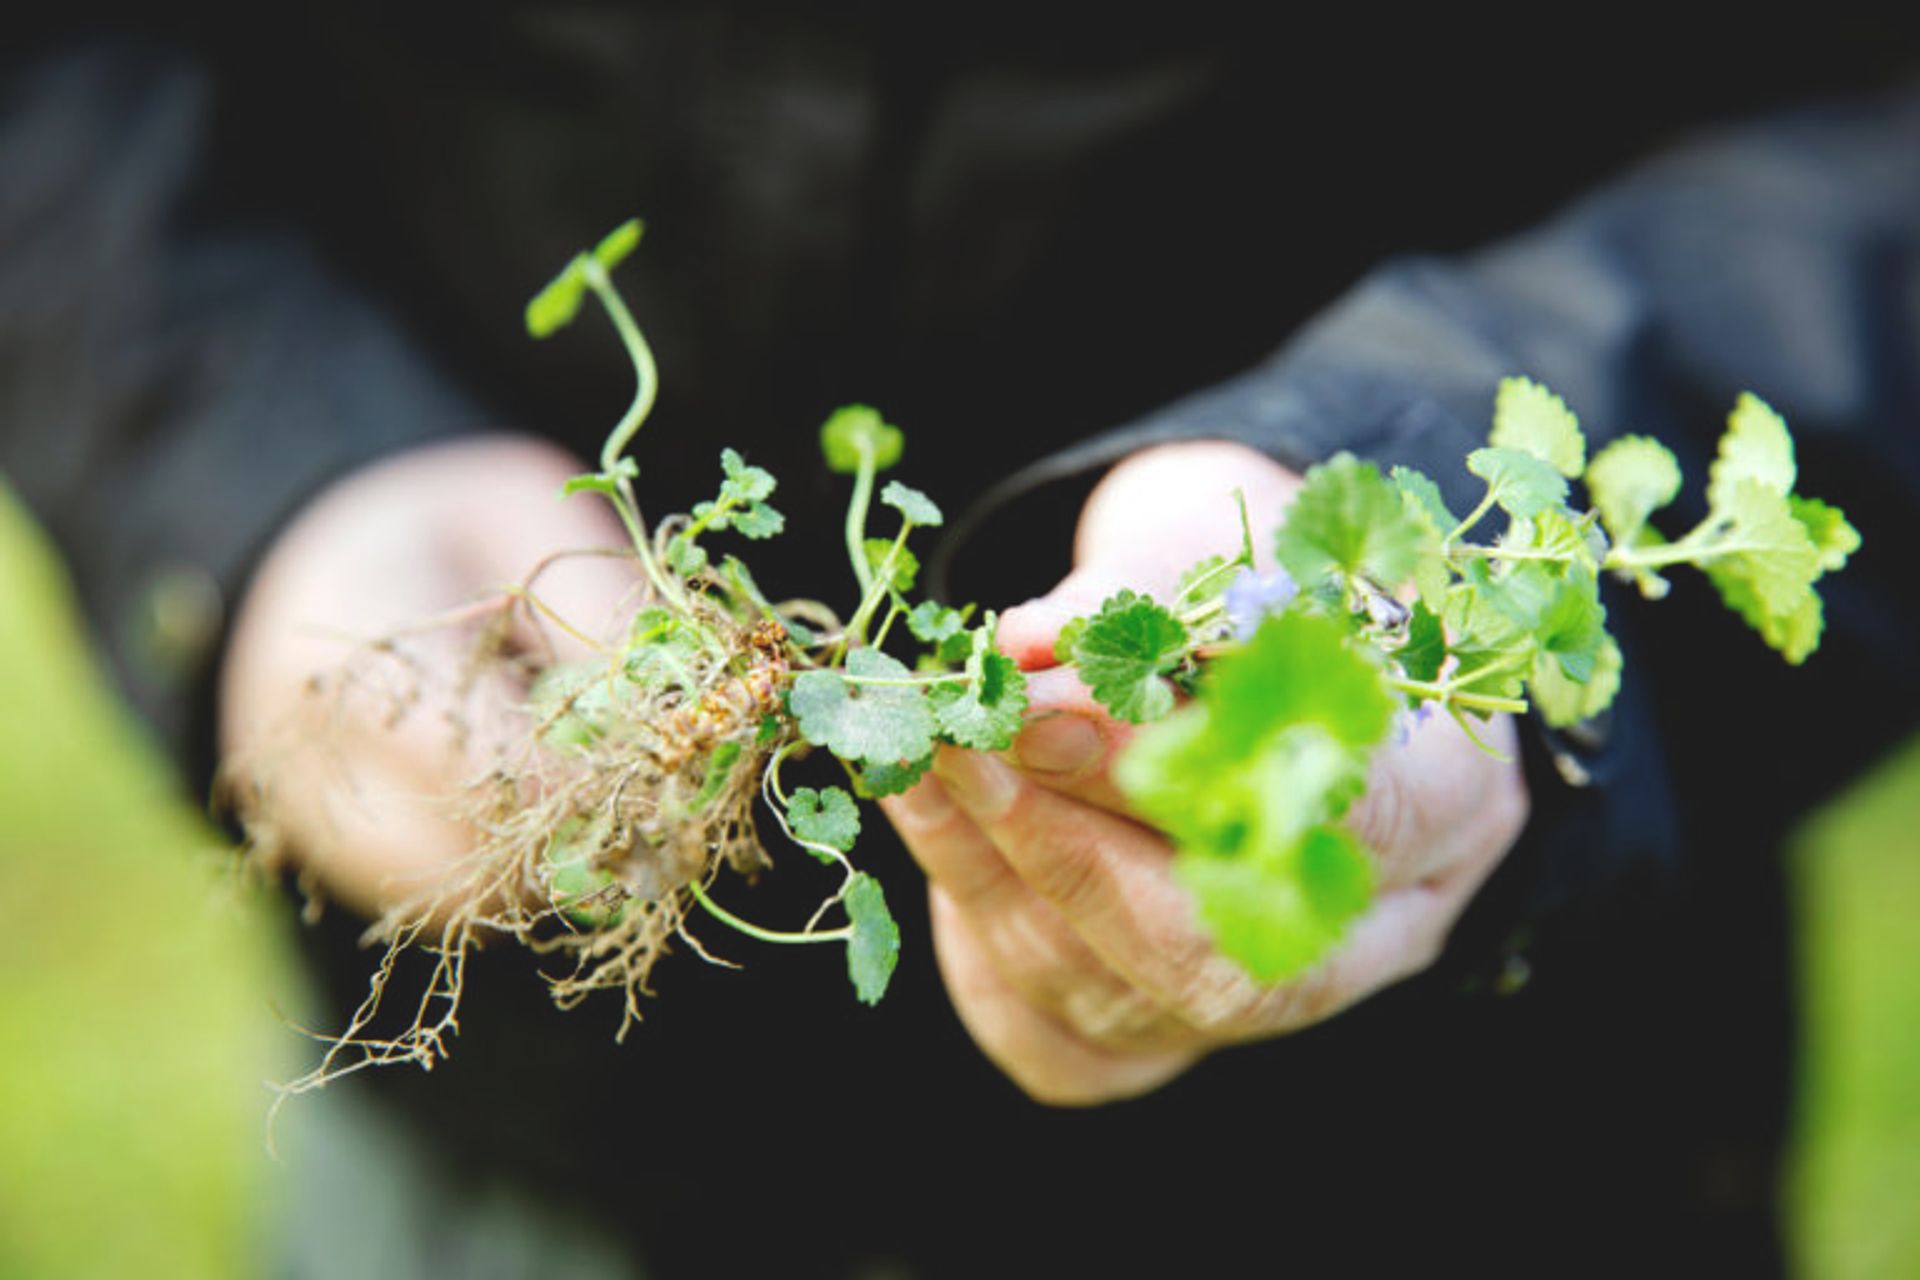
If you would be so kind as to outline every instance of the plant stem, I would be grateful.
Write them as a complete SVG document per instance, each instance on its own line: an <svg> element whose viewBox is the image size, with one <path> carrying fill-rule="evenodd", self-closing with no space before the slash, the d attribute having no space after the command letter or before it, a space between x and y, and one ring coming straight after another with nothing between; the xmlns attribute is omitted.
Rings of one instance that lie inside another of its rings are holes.
<svg viewBox="0 0 1920 1280"><path fill-rule="evenodd" d="M792 944L847 941L853 936L851 925L828 931L784 932L765 929L737 917L714 902L696 881L688 885L696 900L714 917L740 932L764 942L783 944Z"/></svg>
<svg viewBox="0 0 1920 1280"><path fill-rule="evenodd" d="M611 319L635 367L637 378L635 397L626 413L605 440L600 459L603 472L616 475L618 461L652 410L657 394L657 368L650 347L606 272L595 259L588 257L583 264L582 274Z"/></svg>
<svg viewBox="0 0 1920 1280"><path fill-rule="evenodd" d="M953 683L964 683L969 679L964 672L929 673L924 675L900 677L856 676L843 671L839 673L846 683L861 686L886 687L921 687Z"/></svg>
<svg viewBox="0 0 1920 1280"><path fill-rule="evenodd" d="M908 612L896 597L874 638L873 644L876 648L883 646L890 631L896 620Z"/></svg>
<svg viewBox="0 0 1920 1280"><path fill-rule="evenodd" d="M1440 703L1450 710L1459 707L1521 715L1530 708L1525 700L1462 691L1451 683L1420 682L1398 677L1387 677L1385 682L1388 686L1401 692L1421 694ZM1475 679L1493 668L1484 668L1472 674Z"/></svg>
<svg viewBox="0 0 1920 1280"><path fill-rule="evenodd" d="M638 513L639 507L630 482L631 462L626 470L619 465L628 446L649 415L657 398L658 372L650 347L601 263L589 255L582 260L582 276L615 327L636 371L636 391L631 405L604 442L600 458L601 474L615 485L617 492L613 505L634 544L646 576L663 600L685 607L683 599L656 562Z"/></svg>
<svg viewBox="0 0 1920 1280"><path fill-rule="evenodd" d="M914 526L906 521L879 566L880 573L875 577L871 572L861 602L846 627L845 643L864 642L866 627L882 599L886 599L891 589L894 568L909 533ZM861 548L861 563L866 564L864 543Z"/></svg>
<svg viewBox="0 0 1920 1280"><path fill-rule="evenodd" d="M1563 554L1543 549L1507 549L1496 546L1470 543L1451 548L1448 554L1452 556L1468 556L1515 561L1529 560L1534 561L1571 562L1574 556L1570 553Z"/></svg>
<svg viewBox="0 0 1920 1280"><path fill-rule="evenodd" d="M869 444L863 440L859 443L860 461L845 521L845 542L850 561L864 600L872 592L874 577L873 567L867 563L864 546L865 530L871 499L873 483L877 470L875 457ZM851 625L848 629L849 636L853 630Z"/></svg>
<svg viewBox="0 0 1920 1280"><path fill-rule="evenodd" d="M1446 535L1442 543L1442 553L1449 556L1452 551L1452 544L1481 520L1493 508L1495 497L1490 485L1488 491L1482 500L1456 528Z"/></svg>
<svg viewBox="0 0 1920 1280"><path fill-rule="evenodd" d="M1650 548L1642 552L1626 546L1613 546L1602 563L1603 568L1637 568L1654 569L1740 551L1768 551L1769 547L1744 544L1734 540L1725 540L1705 546L1709 541L1710 523L1704 523L1678 541Z"/></svg>

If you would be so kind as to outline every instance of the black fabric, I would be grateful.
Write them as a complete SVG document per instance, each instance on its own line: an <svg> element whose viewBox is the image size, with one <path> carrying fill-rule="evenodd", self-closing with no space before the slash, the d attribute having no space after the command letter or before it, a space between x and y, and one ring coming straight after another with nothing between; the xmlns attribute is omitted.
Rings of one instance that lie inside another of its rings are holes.
<svg viewBox="0 0 1920 1280"><path fill-rule="evenodd" d="M1133 420L1052 469L1067 474L1153 440L1227 434L1301 465L1343 447L1457 482L1503 372L1532 372L1565 393L1599 435L1640 430L1673 441L1696 486L1732 393L1752 386L1794 422L1807 489L1847 506L1868 544L1832 592L1827 647L1790 673L1696 584L1654 609L1611 596L1631 672L1589 789L1569 788L1530 746L1536 818L1438 971L1299 1037L1222 1054L1148 1099L1080 1113L1031 1105L974 1052L940 992L912 865L871 837L909 944L893 994L875 1011L848 999L838 957L749 954L743 974L674 959L644 1026L616 1050L612 1007L557 1014L524 956L478 957L454 1059L429 1077L391 1072L342 1084L462 1186L508 1187L599 1223L659 1275L1209 1273L1251 1267L1359 1270L1446 1259L1494 1271L1777 1271L1775 1192L1792 1038L1786 911L1775 848L1788 823L1916 721L1900 531L1915 506L1920 129L1911 100L1863 98L1679 150L1525 236L1507 240L1680 129L1887 82L1913 66L1907 31L1749 26L1731 60L1717 43L1587 31L1567 49L1368 21L1317 38L1249 19L910 18L876 6L508 6L383 16L340 4L272 8L219 27L188 12L104 37L52 22L11 49L0 132L0 464L61 538L130 693L187 754L204 719L209 651L156 672L137 650L145 582L186 563L238 598L249 557L325 478L388 449L446 431L517 424L590 451L629 390L613 340L592 323L542 346L521 336L519 306L569 253L630 212L649 218L649 240L622 279L659 348L667 387L641 452L650 506L704 491L722 443L776 470L793 529L756 568L776 591L834 590L837 487L813 460L813 428L835 403L872 400L911 432L905 474L953 507L1033 460ZM1046 587L1063 569L1073 503L1050 489L987 520L955 561L955 589L998 604ZM336 1008L358 1002L371 961L338 913L303 935ZM1484 962L1522 944L1535 978L1513 998L1485 994ZM296 1274L327 1274L326 1231L308 1229ZM776 876L760 890L771 918L808 891Z"/></svg>

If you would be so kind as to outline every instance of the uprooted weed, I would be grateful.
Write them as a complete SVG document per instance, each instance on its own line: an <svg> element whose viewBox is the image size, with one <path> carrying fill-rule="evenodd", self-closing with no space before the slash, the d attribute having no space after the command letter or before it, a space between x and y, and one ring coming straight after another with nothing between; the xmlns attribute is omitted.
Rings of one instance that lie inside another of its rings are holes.
<svg viewBox="0 0 1920 1280"><path fill-rule="evenodd" d="M618 990L625 1001L618 1039L638 1020L652 969L676 938L713 960L686 927L689 910L724 865L751 878L768 864L753 814L769 765L795 738L780 706L796 652L776 612L739 599L707 568L674 579L675 609L643 602L621 644L599 644L547 607L536 591L543 566L524 584L429 624L359 645L337 669L308 683L314 713L272 754L227 764L224 794L247 836L251 862L271 872L300 866L301 854L276 818L273 790L284 781L313 785L311 769L371 734L415 733L462 763L469 777L457 794L440 798L441 812L466 832L471 845L431 885L388 906L363 937L383 952L363 1000L338 1034L309 1033L328 1047L318 1065L282 1089L284 1098L367 1067L411 1062L427 1070L446 1056L458 1019L468 956L489 940L509 938L554 961L543 969L557 1005L571 1007L596 990ZM434 957L424 988L396 1013L395 966L409 950ZM556 628L599 651L587 661L561 662L551 641ZM311 913L321 907L321 886L302 873ZM825 611L807 602L793 607L820 621ZM398 1016L399 1031L375 1032Z"/></svg>

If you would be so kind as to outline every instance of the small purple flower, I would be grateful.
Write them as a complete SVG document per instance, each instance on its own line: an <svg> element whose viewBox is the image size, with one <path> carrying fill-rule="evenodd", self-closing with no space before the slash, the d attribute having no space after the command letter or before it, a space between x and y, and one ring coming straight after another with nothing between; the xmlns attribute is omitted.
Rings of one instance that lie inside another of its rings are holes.
<svg viewBox="0 0 1920 1280"><path fill-rule="evenodd" d="M1399 746L1407 745L1415 729L1430 719L1434 711L1434 703L1430 701L1423 701L1413 708L1400 710L1394 717L1393 735L1395 744Z"/></svg>
<svg viewBox="0 0 1920 1280"><path fill-rule="evenodd" d="M1265 617L1283 610L1298 594L1297 584L1284 570L1278 569L1267 575L1256 574L1250 569L1242 569L1225 590L1223 598L1228 617L1232 623L1236 638L1243 642L1249 640Z"/></svg>

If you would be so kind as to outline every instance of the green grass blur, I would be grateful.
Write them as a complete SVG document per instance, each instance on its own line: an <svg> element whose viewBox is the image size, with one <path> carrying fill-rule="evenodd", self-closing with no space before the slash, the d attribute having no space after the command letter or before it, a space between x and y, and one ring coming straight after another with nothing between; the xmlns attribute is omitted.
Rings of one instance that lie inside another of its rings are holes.
<svg viewBox="0 0 1920 1280"><path fill-rule="evenodd" d="M212 833L173 793L165 769L106 690L74 614L69 589L47 547L0 482L0 1277L247 1276L262 1271L261 1223L275 1168L265 1153L266 1079L281 1078L302 1047L271 1011L292 983L258 905L249 908L224 877L229 863ZM1806 1084L1796 1165L1788 1195L1801 1274L1823 1278L1920 1277L1920 1015L1920 742L1804 829L1795 846L1807 1006Z"/></svg>
<svg viewBox="0 0 1920 1280"><path fill-rule="evenodd" d="M271 1164L264 1150L267 1080L285 1072L287 1035L270 1010L287 972L258 911L246 909L214 833L176 798L165 767L109 693L76 619L66 579L4 484L0 482L0 1277L245 1277L262 1271L258 1224Z"/></svg>
<svg viewBox="0 0 1920 1280"><path fill-rule="evenodd" d="M1796 844L1794 865L1801 934L1801 982L1807 1011L1799 1143L1790 1195L1803 1274L1827 1280L1862 1280L1920 1276L1920 941L1920 741L1914 742L1805 827Z"/></svg>

